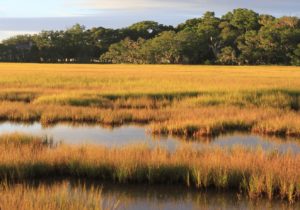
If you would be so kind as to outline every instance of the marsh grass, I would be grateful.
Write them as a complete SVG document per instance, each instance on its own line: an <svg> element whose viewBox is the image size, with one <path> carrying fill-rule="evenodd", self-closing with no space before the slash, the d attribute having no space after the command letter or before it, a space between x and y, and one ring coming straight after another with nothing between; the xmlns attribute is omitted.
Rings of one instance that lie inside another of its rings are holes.
<svg viewBox="0 0 300 210"><path fill-rule="evenodd" d="M269 108L276 108L280 109L293 110L297 111L300 107L300 92L296 91L276 90L260 90L258 89L254 91L239 91L221 92L217 92L205 93L200 95L196 97L191 97L180 101L176 106L183 107L188 107L193 108L207 106L233 106L250 109L254 107Z"/></svg>
<svg viewBox="0 0 300 210"><path fill-rule="evenodd" d="M0 101L4 101L19 102L29 103L33 101L33 100L39 96L39 93L36 91L17 90L8 91L5 90L0 92Z"/></svg>
<svg viewBox="0 0 300 210"><path fill-rule="evenodd" d="M86 107L66 106L44 105L35 105L20 103L4 102L0 103L0 107L3 107L0 110L0 120L5 121L28 122L40 121L42 124L47 125L56 123L61 122L72 122L77 123L81 122L92 123L98 123L104 125L120 125L128 123L139 123L143 124L146 123L159 121L163 121L167 119L169 113L162 110L142 109L103 109L95 107L85 108Z"/></svg>
<svg viewBox="0 0 300 210"><path fill-rule="evenodd" d="M0 179L5 180L27 180L49 178L76 178L100 181L107 181L117 183L136 183L178 185L200 189L207 189L212 188L222 190L231 190L248 194L251 199L266 197L270 199L278 198L294 202L300 199L300 156L296 154L281 154L275 151L271 152L265 152L259 149L255 150L249 150L238 147L230 149L213 148L207 147L196 150L187 145L179 148L175 151L171 152L159 147L151 149L144 145L136 145L120 148L108 148L94 145L76 146L60 145L52 148L45 145L41 147L35 147L30 144L11 144L0 144Z"/></svg>
<svg viewBox="0 0 300 210"><path fill-rule="evenodd" d="M248 109L232 106L216 106L189 108L173 107L156 109L146 108L129 108L106 109L95 107L60 106L58 105L35 105L18 102L2 102L0 105L0 121L30 122L40 121L45 127L59 122L80 123L94 123L106 126L118 126L128 124L151 124L150 129L153 134L168 134L185 137L190 137L213 136L236 131L244 131L268 135L300 137L300 112L291 111L282 109L254 107Z"/></svg>
<svg viewBox="0 0 300 210"><path fill-rule="evenodd" d="M12 145L16 147L24 145L28 145L41 147L45 146L52 147L55 145L52 138L47 137L49 136L39 137L33 136L21 134L22 133L14 133L12 134L5 134L0 136L0 145L9 146L7 145Z"/></svg>
<svg viewBox="0 0 300 210"><path fill-rule="evenodd" d="M57 122L90 123L113 126L131 123L151 124L151 132L155 134L169 134L186 137L213 136L228 132L245 131L269 135L300 136L300 67L264 67L184 66L90 65L50 65L28 64L0 64L0 121L34 122L38 121L47 126ZM276 152L265 152L261 150L248 150L237 147L232 149L208 148L197 150L185 145L173 152L169 152L162 148L151 149L144 145L138 145L121 148L108 148L90 145L83 146L51 145L51 140L17 134L0 137L0 180L17 181L45 178L75 178L105 181L116 183L136 183L181 185L192 188L203 189L233 190L238 193L245 193L252 199L266 197L271 200L279 198L291 202L300 201L300 156L293 154L280 154ZM0 192L0 209L13 209L17 206L26 206L30 210L45 206L49 209L79 209L90 208L89 204L95 209L103 209L101 205L101 194L97 189L91 194L83 189L78 190L76 199L70 197L67 185L48 187L42 186L36 189L24 185L11 188L2 185Z"/></svg>
<svg viewBox="0 0 300 210"><path fill-rule="evenodd" d="M164 108L171 105L172 99L164 98L163 97L158 99L147 96L134 96L130 97L126 96L115 97L98 95L90 94L71 94L63 95L59 95L43 96L33 101L33 104L42 105L48 104L64 106L67 105L72 106L91 107L95 107L107 109L153 109Z"/></svg>
<svg viewBox="0 0 300 210"><path fill-rule="evenodd" d="M300 74L299 67L275 67L269 66L249 67L202 66L118 65L50 65L28 64L0 64L0 121L8 121L27 122L40 121L44 126L60 122L96 123L107 126L117 126L131 123L152 124L152 132L156 134L169 134L188 137L217 135L228 132L237 131L249 131L261 134L291 136L300 136L299 108L300 100Z"/></svg>
<svg viewBox="0 0 300 210"><path fill-rule="evenodd" d="M77 210L81 209L92 210L113 210L118 209L119 203L118 201L113 201L113 200L104 202L102 195L101 189L92 187L88 189L84 186L71 186L69 182L59 183L50 185L44 184L40 184L37 186L33 186L25 184L16 184L12 185L4 183L0 184L0 209L3 210L19 209L26 210L35 210L39 209L56 210Z"/></svg>
<svg viewBox="0 0 300 210"><path fill-rule="evenodd" d="M169 119L165 121L161 121L153 123L151 125L150 131L154 134L172 135L186 137L203 137L220 135L221 134L239 131L251 132L260 134L284 136L289 136L300 137L300 120L299 122L300 117L299 112L291 112L284 110L280 110L272 108L258 108L246 109L229 106L225 107L210 107L196 108L187 110L184 108L170 110Z"/></svg>

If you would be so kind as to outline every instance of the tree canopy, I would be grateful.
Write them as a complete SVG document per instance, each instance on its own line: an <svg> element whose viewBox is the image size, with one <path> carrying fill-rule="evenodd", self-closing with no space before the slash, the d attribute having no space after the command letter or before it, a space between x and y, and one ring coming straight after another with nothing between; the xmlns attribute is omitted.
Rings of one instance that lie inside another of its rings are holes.
<svg viewBox="0 0 300 210"><path fill-rule="evenodd" d="M277 18L270 15L260 14L248 9L236 9L220 17L216 17L214 12L207 12L201 17L188 20L176 27L164 25L153 21L142 21L125 28L113 29L98 27L87 29L83 26L78 24L65 30L55 31L43 31L34 35L18 35L2 41L0 45L0 61L9 62L49 62L53 63L64 62L93 63L103 63L170 64L213 64L236 65L263 65L267 64L290 65L300 65L300 21L298 17L285 16Z"/></svg>

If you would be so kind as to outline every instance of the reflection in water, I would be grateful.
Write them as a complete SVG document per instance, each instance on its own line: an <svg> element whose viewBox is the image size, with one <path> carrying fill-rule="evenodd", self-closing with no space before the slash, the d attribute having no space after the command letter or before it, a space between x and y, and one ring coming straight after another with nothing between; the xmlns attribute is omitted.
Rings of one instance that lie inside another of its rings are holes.
<svg viewBox="0 0 300 210"><path fill-rule="evenodd" d="M147 135L146 128L137 126L127 126L111 129L104 128L99 126L81 125L73 126L69 124L58 124L52 127L43 127L40 123L28 124L21 124L6 122L0 124L0 135L10 133L15 133L15 132L33 135L48 136L53 138L54 142L58 142L62 141L67 144L99 144L110 147L115 147L139 143L146 144L153 146L159 145L165 147L171 151L186 141L181 140L177 138L161 136L155 136ZM249 148L255 148L260 147L265 150L272 150L276 149L281 152L292 151L290 152L300 153L300 143L297 141L289 141L282 139L274 139L266 137L263 138L255 135L233 134L218 137L209 141L199 139L199 140L188 141L194 148L201 147L205 145L210 145L222 147L230 147L238 145Z"/></svg>
<svg viewBox="0 0 300 210"><path fill-rule="evenodd" d="M262 199L255 201L251 201L245 196L239 196L233 193L212 191L206 192L201 192L185 188L175 187L167 186L169 187L158 186L154 187L146 186L122 186L122 187L115 185L110 186L103 185L103 197L110 198L121 201L120 209L141 210L139 209L148 210L155 210L159 209L164 210L192 210L196 209L213 210L229 210L268 209L299 209L299 202L292 206L279 200L270 202L269 200Z"/></svg>
<svg viewBox="0 0 300 210"><path fill-rule="evenodd" d="M294 204L289 204L285 201L277 200L270 201L266 199L262 198L256 201L250 200L244 195L240 196L231 192L205 191L200 191L183 187L169 186L127 185L123 185L92 183L79 184L75 181L67 181L69 184L70 191L80 189L84 186L88 190L92 188L102 188L102 197L104 205L119 202L120 204L117 210L195 210L201 209L208 210L246 210L251 209L256 210L286 209L295 210L300 208L300 204L298 201ZM58 184L55 182L48 182L46 185ZM42 182L33 184L35 186L41 184L46 184Z"/></svg>
<svg viewBox="0 0 300 210"><path fill-rule="evenodd" d="M96 185L104 188L102 189L104 201L111 202L112 200L121 202L120 209L141 210L191 210L198 209L211 210L220 209L224 210L269 209L300 209L300 202L290 205L279 200L270 202L264 199L257 201L250 201L244 196L237 196L237 194L220 192L201 192L191 189L168 186L156 186L156 187L144 185L137 186L129 185L124 186L105 184ZM173 150L185 141L171 137L163 137L159 136L155 137L147 134L145 127L129 126L112 129L107 129L97 126L88 126L86 125L74 126L63 124L59 124L52 127L43 128L38 122L30 125L10 123L0 123L0 135L8 133L13 133L18 132L32 135L51 136L55 142L63 141L68 144L86 144L84 143L99 144L109 146L121 146L130 144L143 143L148 144L153 146L158 145L164 146L170 150ZM275 148L280 151L285 152L289 150L300 154L300 144L295 141L288 141L281 139L264 138L254 135L233 134L217 137L211 141L195 140L189 142L195 147L201 147L205 145L212 145L222 147L231 147L235 145L239 145L250 148L260 147L266 150ZM74 187L77 185L71 182L70 187ZM84 186L91 186L89 183Z"/></svg>

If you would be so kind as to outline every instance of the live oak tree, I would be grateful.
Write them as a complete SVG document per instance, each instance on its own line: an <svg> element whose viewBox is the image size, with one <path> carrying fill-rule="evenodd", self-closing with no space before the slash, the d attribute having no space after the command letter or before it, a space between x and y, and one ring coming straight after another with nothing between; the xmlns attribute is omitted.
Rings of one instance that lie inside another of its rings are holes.
<svg viewBox="0 0 300 210"><path fill-rule="evenodd" d="M248 9L236 9L220 17L216 17L214 12L206 12L201 17L188 20L176 27L164 25L154 21L141 21L125 28L115 29L96 27L88 29L79 24L65 30L57 30L43 31L34 35L18 35L2 41L0 45L0 61L19 62L49 62L53 63L60 62L89 63L98 62L102 63L169 64L200 64L249 65L271 64L290 65L299 65L300 47L300 22L298 17L285 16L277 18L270 15L260 14Z"/></svg>
<svg viewBox="0 0 300 210"><path fill-rule="evenodd" d="M292 64L295 65L300 66L300 42L297 47L294 51L291 57L292 57Z"/></svg>

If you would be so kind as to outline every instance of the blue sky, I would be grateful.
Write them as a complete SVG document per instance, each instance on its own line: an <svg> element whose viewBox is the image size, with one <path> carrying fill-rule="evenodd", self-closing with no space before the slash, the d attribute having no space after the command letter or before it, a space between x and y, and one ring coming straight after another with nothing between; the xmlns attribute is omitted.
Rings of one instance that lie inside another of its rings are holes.
<svg viewBox="0 0 300 210"><path fill-rule="evenodd" d="M119 27L123 27L142 20L154 20L164 24L176 25L190 18L201 16L205 11L214 11L219 16L235 8L247 8L252 9L260 13L267 13L276 16L290 15L295 16L300 16L300 0L0 0L0 40L16 34L31 33L35 33L44 30L56 29L55 30L68 28L76 23L84 24L88 27L101 26L114 28Z"/></svg>

